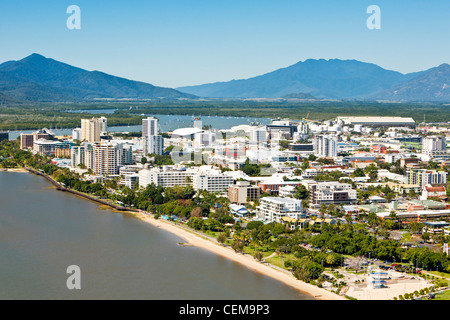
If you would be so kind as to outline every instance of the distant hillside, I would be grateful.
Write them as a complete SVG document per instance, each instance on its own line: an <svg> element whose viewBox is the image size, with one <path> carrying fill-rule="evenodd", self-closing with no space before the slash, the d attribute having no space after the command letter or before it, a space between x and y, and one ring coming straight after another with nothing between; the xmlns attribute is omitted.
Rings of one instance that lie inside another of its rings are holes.
<svg viewBox="0 0 450 320"><path fill-rule="evenodd" d="M293 93L284 96L281 98L290 99L316 99L315 97L309 94L303 93Z"/></svg>
<svg viewBox="0 0 450 320"><path fill-rule="evenodd" d="M30 101L77 101L99 99L151 99L160 98L164 99L195 98L193 95L179 92L173 89L154 86L143 82L134 81L110 75L97 71L87 71L37 54L33 54L19 61L10 61L0 64L0 90L4 95Z"/></svg>
<svg viewBox="0 0 450 320"><path fill-rule="evenodd" d="M89 71L47 58L38 54L33 54L19 61L10 61L0 64L0 101L40 102L91 101L98 99L111 99L115 100L130 99L195 99L199 97L210 98L257 98L318 99L375 100L408 101L419 102L429 101L434 102L450 102L450 67L447 63L425 71L406 74L384 69L376 65L355 60L323 59L315 60L311 59L262 75L246 79L184 87L176 89L159 87L146 83L113 76L99 71Z"/></svg>
<svg viewBox="0 0 450 320"><path fill-rule="evenodd" d="M380 99L396 101L433 101L446 102L450 101L450 65L446 64L443 64L437 67L421 73L414 78L404 83L395 86L376 95L375 98Z"/></svg>
<svg viewBox="0 0 450 320"><path fill-rule="evenodd" d="M328 60L321 59L317 60L310 59L303 62L259 76L244 80L237 80L177 88L180 91L204 97L229 98L277 98L300 92L319 98L348 99L363 98L385 90L393 86L410 80L416 74L404 75L395 71L386 70L374 64L366 63L354 60L340 60L336 59Z"/></svg>

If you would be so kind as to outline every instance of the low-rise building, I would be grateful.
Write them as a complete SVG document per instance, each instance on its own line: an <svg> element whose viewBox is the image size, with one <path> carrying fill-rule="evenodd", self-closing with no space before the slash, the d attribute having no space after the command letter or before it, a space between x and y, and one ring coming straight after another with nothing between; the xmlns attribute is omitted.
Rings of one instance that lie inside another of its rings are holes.
<svg viewBox="0 0 450 320"><path fill-rule="evenodd" d="M71 142L65 141L56 144L55 149L55 157L58 158L71 158L71 149L75 144Z"/></svg>
<svg viewBox="0 0 450 320"><path fill-rule="evenodd" d="M289 186L281 187L279 190L279 196L282 197L286 197L293 198L295 193L296 186L288 185Z"/></svg>
<svg viewBox="0 0 450 320"><path fill-rule="evenodd" d="M426 221L422 223L424 226L422 230L423 233L430 233L435 234L444 233L444 228L450 226L450 223L443 221Z"/></svg>
<svg viewBox="0 0 450 320"><path fill-rule="evenodd" d="M444 186L440 186L434 187L430 184L423 186L422 193L420 199L422 200L426 200L429 198L433 197L438 198L443 198L441 199L447 198L447 195L446 190Z"/></svg>
<svg viewBox="0 0 450 320"><path fill-rule="evenodd" d="M144 188L148 185L153 183L157 186L165 187L170 187L179 186L184 187L192 185L194 176L198 173L198 168L189 168L182 166L165 166L141 170L139 173L139 186Z"/></svg>
<svg viewBox="0 0 450 320"><path fill-rule="evenodd" d="M48 156L55 155L56 146L61 143L59 141L47 140L43 138L42 138L33 142L33 151L37 153L42 156Z"/></svg>
<svg viewBox="0 0 450 320"><path fill-rule="evenodd" d="M435 186L443 185L447 185L447 177L448 173L443 171L430 170L424 169L412 169L407 172L407 180L409 184L417 184L422 187L428 184Z"/></svg>
<svg viewBox="0 0 450 320"><path fill-rule="evenodd" d="M241 204L245 204L249 201L253 201L261 199L260 198L261 191L260 187L251 185L249 181L237 181L236 184L230 185L228 187L228 197L231 203Z"/></svg>
<svg viewBox="0 0 450 320"><path fill-rule="evenodd" d="M331 182L321 182L316 184L312 184L310 188L311 195L310 193L311 204L315 206L319 206L322 204L351 204L356 203L357 199L357 194L356 190L352 189L352 185L347 183Z"/></svg>
<svg viewBox="0 0 450 320"><path fill-rule="evenodd" d="M257 218L262 221L267 222L276 222L281 223L283 218L287 217L294 219L298 219L302 218L303 213L301 200L293 199L289 198L271 197L265 197L260 199L260 204L257 208Z"/></svg>
<svg viewBox="0 0 450 320"><path fill-rule="evenodd" d="M262 192L273 193L278 194L280 188L288 186L293 186L295 187L303 183L300 181L273 181L269 179L265 181L258 184L262 191Z"/></svg>
<svg viewBox="0 0 450 320"><path fill-rule="evenodd" d="M298 152L310 152L314 151L314 145L312 144L295 144L291 143L290 145L289 143L289 151Z"/></svg>
<svg viewBox="0 0 450 320"><path fill-rule="evenodd" d="M222 175L220 170L212 170L208 172L199 173L193 176L193 188L196 190L205 190L209 192L223 192L228 190L229 186L234 183L234 178L230 176Z"/></svg>
<svg viewBox="0 0 450 320"><path fill-rule="evenodd" d="M282 218L282 223L286 224L289 228L292 231L296 229L302 230L304 228L308 226L311 220L307 218L294 219L294 218L293 218L286 217Z"/></svg>

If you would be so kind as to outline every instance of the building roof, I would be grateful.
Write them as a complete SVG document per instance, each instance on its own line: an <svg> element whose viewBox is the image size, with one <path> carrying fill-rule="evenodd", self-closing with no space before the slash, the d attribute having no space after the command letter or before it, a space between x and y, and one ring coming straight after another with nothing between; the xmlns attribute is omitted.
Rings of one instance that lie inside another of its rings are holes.
<svg viewBox="0 0 450 320"><path fill-rule="evenodd" d="M261 199L261 201L266 200L274 203L283 204L293 204L291 203L301 204L301 200L294 199L292 198L274 197L265 197Z"/></svg>
<svg viewBox="0 0 450 320"><path fill-rule="evenodd" d="M304 218L298 219L287 217L283 217L282 220L288 222L300 222L302 223L310 221L310 219L306 219Z"/></svg>
<svg viewBox="0 0 450 320"><path fill-rule="evenodd" d="M391 123L406 123L415 124L415 122L413 118L409 117L408 118L402 117L378 117L375 116L371 117L340 117L340 119L344 120L345 124L358 123L365 123L369 124L376 123L383 123L387 125Z"/></svg>
<svg viewBox="0 0 450 320"><path fill-rule="evenodd" d="M187 137L195 134L203 132L203 130L198 128L181 128L174 130L172 133L173 136Z"/></svg>
<svg viewBox="0 0 450 320"><path fill-rule="evenodd" d="M425 225L436 227L440 227L449 226L450 224L450 223L449 223L445 221L427 221L422 223Z"/></svg>
<svg viewBox="0 0 450 320"><path fill-rule="evenodd" d="M441 186L442 187L431 187L425 186L426 191L431 192L444 192L445 194L446 190L445 187Z"/></svg>

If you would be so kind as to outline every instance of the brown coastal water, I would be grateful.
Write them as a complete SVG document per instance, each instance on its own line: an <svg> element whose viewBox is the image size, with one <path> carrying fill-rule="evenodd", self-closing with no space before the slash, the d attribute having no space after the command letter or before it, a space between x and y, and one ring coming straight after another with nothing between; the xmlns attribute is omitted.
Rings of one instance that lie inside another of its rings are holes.
<svg viewBox="0 0 450 320"><path fill-rule="evenodd" d="M314 298L271 278L252 271L237 263L199 248L178 245L183 239L133 217L107 209L101 209L94 203L69 194L57 191L43 178L26 173L14 173L0 172L0 299L168 299L221 300L230 299L305 300ZM69 265L78 265L81 270L81 290L67 290L66 281L69 276L66 272Z"/></svg>

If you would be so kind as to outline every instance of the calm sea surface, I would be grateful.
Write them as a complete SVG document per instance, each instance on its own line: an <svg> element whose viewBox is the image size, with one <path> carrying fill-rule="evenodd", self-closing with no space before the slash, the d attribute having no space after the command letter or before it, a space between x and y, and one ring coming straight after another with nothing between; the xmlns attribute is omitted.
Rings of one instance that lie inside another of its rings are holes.
<svg viewBox="0 0 450 320"><path fill-rule="evenodd" d="M53 189L49 183L40 177L25 173L12 173L2 172L0 176L0 299L197 299L261 299L304 300L313 298L301 293L273 279L254 272L239 264L199 248L177 245L184 240L130 216L107 209L101 209L94 203ZM66 284L68 276L67 267L71 265L78 265L81 270L81 290L68 290Z"/></svg>

